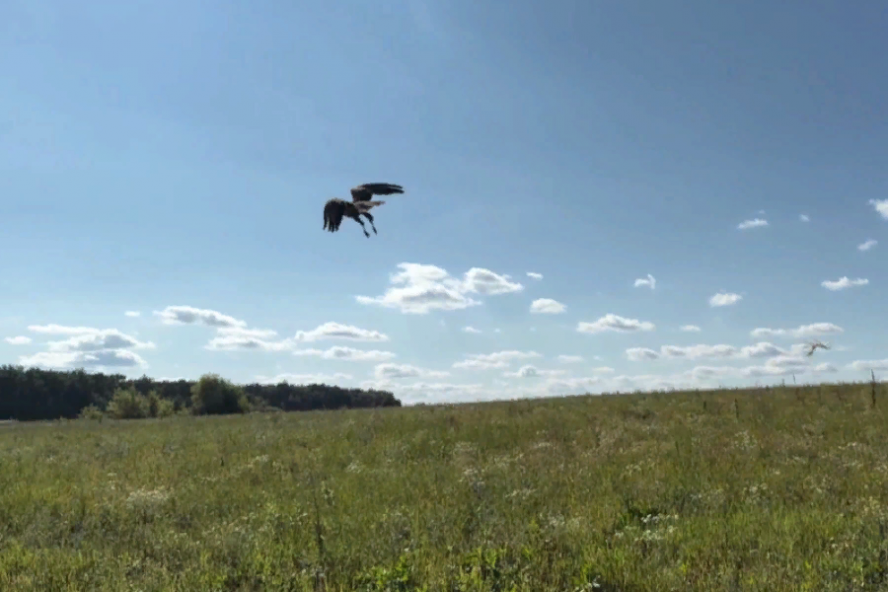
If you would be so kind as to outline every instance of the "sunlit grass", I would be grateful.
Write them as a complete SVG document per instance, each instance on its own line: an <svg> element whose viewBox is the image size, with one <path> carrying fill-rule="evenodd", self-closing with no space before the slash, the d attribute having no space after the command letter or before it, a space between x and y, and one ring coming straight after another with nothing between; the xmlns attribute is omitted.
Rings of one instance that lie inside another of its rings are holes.
<svg viewBox="0 0 888 592"><path fill-rule="evenodd" d="M126 421L77 421L49 424L19 424L0 427L0 590L763 590L879 590L888 571L888 400L874 406L869 384L799 389L574 398L453 406Z"/></svg>

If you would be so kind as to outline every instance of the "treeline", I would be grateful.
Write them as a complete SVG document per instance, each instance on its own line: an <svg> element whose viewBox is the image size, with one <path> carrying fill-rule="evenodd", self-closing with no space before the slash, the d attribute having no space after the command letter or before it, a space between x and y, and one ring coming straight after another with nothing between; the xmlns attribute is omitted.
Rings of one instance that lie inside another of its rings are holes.
<svg viewBox="0 0 888 592"><path fill-rule="evenodd" d="M150 404L153 409L161 408L165 414L181 412L206 413L226 413L268 409L291 411L400 406L401 402L389 391L355 389L321 384L295 385L284 383L274 385L260 384L235 385L215 375L206 375L198 381L158 381L146 376L132 380L118 374L89 373L83 370L55 371L2 364L0 368L0 419L41 420L78 417L86 410L94 412L116 411L123 404ZM126 403L130 399L136 399L138 403Z"/></svg>

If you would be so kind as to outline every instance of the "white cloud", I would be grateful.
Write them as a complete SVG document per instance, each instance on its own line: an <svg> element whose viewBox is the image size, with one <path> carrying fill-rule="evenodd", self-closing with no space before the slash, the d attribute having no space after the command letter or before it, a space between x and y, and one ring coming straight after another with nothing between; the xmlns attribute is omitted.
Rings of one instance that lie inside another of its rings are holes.
<svg viewBox="0 0 888 592"><path fill-rule="evenodd" d="M354 376L344 373L325 374L321 373L310 374L312 373L299 374L297 373L283 373L272 377L268 377L260 375L256 377L257 382L261 384L273 384L288 383L293 385L308 384L331 384L335 385L344 381L348 381L353 380Z"/></svg>
<svg viewBox="0 0 888 592"><path fill-rule="evenodd" d="M130 348L137 349L152 349L156 346L151 342L142 342L115 329L107 329L103 330L95 329L93 331L76 334L69 338L61 341L51 341L47 344L50 352L93 352L105 350L121 350Z"/></svg>
<svg viewBox="0 0 888 592"><path fill-rule="evenodd" d="M651 331L655 330L655 325L652 323L635 319L629 319L610 313L593 322L579 322L576 330L579 332L594 334L609 331L620 332Z"/></svg>
<svg viewBox="0 0 888 592"><path fill-rule="evenodd" d="M467 326L462 329L463 332L474 334L478 334L482 333L482 331L471 326Z"/></svg>
<svg viewBox="0 0 888 592"><path fill-rule="evenodd" d="M872 205L877 212L885 219L888 219L888 199L882 200L877 200L871 199L868 203Z"/></svg>
<svg viewBox="0 0 888 592"><path fill-rule="evenodd" d="M602 366L602 367L593 368L591 372L598 374L606 374L613 373L615 370L612 368L606 366Z"/></svg>
<svg viewBox="0 0 888 592"><path fill-rule="evenodd" d="M768 226L768 222L763 219L756 218L751 220L746 220L737 225L738 230L745 230L760 227Z"/></svg>
<svg viewBox="0 0 888 592"><path fill-rule="evenodd" d="M16 336L12 337L7 337L3 340L12 345L26 345L32 343L32 338L25 336Z"/></svg>
<svg viewBox="0 0 888 592"><path fill-rule="evenodd" d="M34 333L50 335L67 336L67 339L46 342L47 350L28 356L20 356L20 363L26 366L34 366L48 368L73 368L78 367L96 369L119 367L133 367L138 366L147 367L146 361L131 349L154 349L156 344L149 342L143 342L116 329L102 329L80 326L75 327L55 324L47 325L32 325L27 328Z"/></svg>
<svg viewBox="0 0 888 592"><path fill-rule="evenodd" d="M636 279L634 283L634 287L641 287L645 286L650 287L651 290L655 290L656 283L656 279L651 274L647 274L647 279L642 278Z"/></svg>
<svg viewBox="0 0 888 592"><path fill-rule="evenodd" d="M527 276L533 279L537 280L541 280L543 279L543 275L539 273L533 272L527 272Z"/></svg>
<svg viewBox="0 0 888 592"><path fill-rule="evenodd" d="M775 358L785 357L795 359L800 359L805 348L805 344L797 344L788 349L781 348L769 342L759 342L752 345L740 347L724 344L709 345L705 344L699 344L688 346L666 345L661 346L659 351L647 348L628 348L625 353L628 359L632 361L647 361L659 359L686 359L690 360L707 359L742 359Z"/></svg>
<svg viewBox="0 0 888 592"><path fill-rule="evenodd" d="M680 331L685 332L700 332L701 328L698 326L688 324L690 325L685 325L680 327Z"/></svg>
<svg viewBox="0 0 888 592"><path fill-rule="evenodd" d="M329 360L334 360L364 362L383 362L395 358L397 355L392 352L376 350L361 350L349 347L339 346L334 346L326 350L310 349L293 351L293 355L300 356L314 356Z"/></svg>
<svg viewBox="0 0 888 592"><path fill-rule="evenodd" d="M799 326L801 327L793 329L785 329L757 328L751 331L751 336L757 338L772 336L783 337L791 337L800 339L832 334L843 333L843 328L832 323L822 322Z"/></svg>
<svg viewBox="0 0 888 592"><path fill-rule="evenodd" d="M435 371L422 368L407 364L382 363L377 365L374 369L374 377L378 380L382 381L386 380L408 378L444 378L451 374L446 371Z"/></svg>
<svg viewBox="0 0 888 592"><path fill-rule="evenodd" d="M655 360L660 357L659 353L652 349L636 347L627 349L625 353L628 359L632 361L646 361Z"/></svg>
<svg viewBox="0 0 888 592"><path fill-rule="evenodd" d="M566 306L563 304L552 299L546 298L542 298L532 301L530 308L530 312L536 314L557 314L565 312Z"/></svg>
<svg viewBox="0 0 888 592"><path fill-rule="evenodd" d="M199 309L191 306L179 305L174 306L167 306L163 311L154 311L155 315L161 318L163 323L172 325L183 324L194 324L199 323L216 328L223 328L246 327L246 322L213 310L205 309Z"/></svg>
<svg viewBox="0 0 888 592"><path fill-rule="evenodd" d="M211 350L227 351L238 350L255 350L271 352L285 351L291 349L295 345L291 339L277 340L272 340L277 334L275 330L261 329L250 329L238 327L233 328L220 328L217 332L217 336L210 340L205 348Z"/></svg>
<svg viewBox="0 0 888 592"><path fill-rule="evenodd" d="M125 311L125 316L133 318L139 317L141 316L141 312L137 311Z"/></svg>
<svg viewBox="0 0 888 592"><path fill-rule="evenodd" d="M375 297L356 296L358 303L397 309L404 314L426 314L433 310L458 310L482 304L467 294L498 295L522 291L524 287L519 283L510 280L510 276L498 274L483 268L472 268L464 274L464 280L454 278L445 270L437 266L411 263L402 263L398 265L399 271L390 277L391 286L383 295Z"/></svg>
<svg viewBox="0 0 888 592"><path fill-rule="evenodd" d="M573 363L582 363L584 360L582 356L576 355L557 355L557 360L562 363L568 364Z"/></svg>
<svg viewBox="0 0 888 592"><path fill-rule="evenodd" d="M848 368L857 371L888 371L888 359L884 359L880 360L860 360L854 361L848 364Z"/></svg>
<svg viewBox="0 0 888 592"><path fill-rule="evenodd" d="M490 398L495 398L502 392L501 388L494 391L479 384L450 383L440 382L419 382L404 384L394 382L390 380L369 380L361 383L361 388L383 390L394 392L397 397L406 403L430 400L434 402L446 400L451 402L475 400Z"/></svg>
<svg viewBox="0 0 888 592"><path fill-rule="evenodd" d="M91 327L86 327L80 326L76 327L70 326L64 326L56 324L50 324L46 325L32 325L28 326L28 330L37 333L59 335L74 335L94 332L98 330Z"/></svg>
<svg viewBox="0 0 888 592"><path fill-rule="evenodd" d="M296 331L295 340L301 342L311 342L323 340L340 339L365 342L382 342L389 341L389 337L379 331L362 329L354 326L341 324L334 322L327 322L310 331Z"/></svg>
<svg viewBox="0 0 888 592"><path fill-rule="evenodd" d="M737 353L737 348L729 345L713 345L697 344L699 345L685 346L665 345L660 347L661 356L669 358L683 358L694 359L714 357L731 357Z"/></svg>
<svg viewBox="0 0 888 592"><path fill-rule="evenodd" d="M541 357L539 353L533 351L527 352L511 350L485 354L476 354L467 356L466 360L460 361L453 364L454 368L474 370L499 369L508 367L513 360L527 359Z"/></svg>
<svg viewBox="0 0 888 592"><path fill-rule="evenodd" d="M147 367L147 363L137 354L128 350L97 350L88 352L82 351L52 351L42 352L29 356L20 356L20 363L25 366L32 366L48 368L75 368L79 367L88 368L132 367L137 366Z"/></svg>
<svg viewBox="0 0 888 592"><path fill-rule="evenodd" d="M537 378L555 376L564 374L565 370L545 370L537 368L532 365L525 365L514 372L504 372L503 375L507 377L518 378L523 378L527 379L532 378Z"/></svg>
<svg viewBox="0 0 888 592"><path fill-rule="evenodd" d="M718 293L709 298L709 305L712 307L719 307L732 305L743 299L741 295L734 293Z"/></svg>
<svg viewBox="0 0 888 592"><path fill-rule="evenodd" d="M805 222L809 222L810 220L809 216L808 216L805 214L800 214L799 219L800 217L800 221Z"/></svg>
<svg viewBox="0 0 888 592"><path fill-rule="evenodd" d="M465 274L464 285L466 291L477 293L484 295L497 295L522 291L524 288L522 284L510 281L510 276L497 274L489 270L481 268L472 268Z"/></svg>
<svg viewBox="0 0 888 592"><path fill-rule="evenodd" d="M858 245L858 250L863 251L867 251L878 244L878 241L873 239L869 239L864 242Z"/></svg>
<svg viewBox="0 0 888 592"><path fill-rule="evenodd" d="M845 276L836 281L824 280L821 284L823 287L831 291L837 291L846 289L852 287L857 287L867 285L870 280L863 278L859 278L852 280Z"/></svg>

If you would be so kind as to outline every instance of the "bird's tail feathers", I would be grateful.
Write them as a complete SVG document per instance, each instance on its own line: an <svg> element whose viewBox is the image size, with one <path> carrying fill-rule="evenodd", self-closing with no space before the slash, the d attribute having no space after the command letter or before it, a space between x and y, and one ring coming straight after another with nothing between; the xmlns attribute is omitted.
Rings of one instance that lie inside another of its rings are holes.
<svg viewBox="0 0 888 592"><path fill-rule="evenodd" d="M358 209L363 211L371 209L373 207L383 205L385 201L378 200L376 201L372 201L356 202L355 205Z"/></svg>

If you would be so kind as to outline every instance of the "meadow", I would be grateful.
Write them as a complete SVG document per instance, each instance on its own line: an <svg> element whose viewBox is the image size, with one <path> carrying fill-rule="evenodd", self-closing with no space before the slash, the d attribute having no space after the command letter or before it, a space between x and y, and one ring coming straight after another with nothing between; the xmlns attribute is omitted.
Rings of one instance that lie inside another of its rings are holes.
<svg viewBox="0 0 888 592"><path fill-rule="evenodd" d="M509 591L762 590L878 590L888 585L888 393L885 384L851 384L724 391L592 396L457 405L132 420L68 420L0 426L0 590L36 590L341 591L348 590Z"/></svg>

